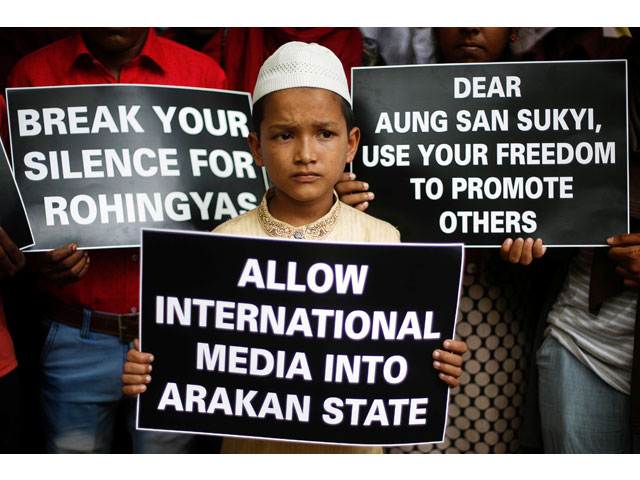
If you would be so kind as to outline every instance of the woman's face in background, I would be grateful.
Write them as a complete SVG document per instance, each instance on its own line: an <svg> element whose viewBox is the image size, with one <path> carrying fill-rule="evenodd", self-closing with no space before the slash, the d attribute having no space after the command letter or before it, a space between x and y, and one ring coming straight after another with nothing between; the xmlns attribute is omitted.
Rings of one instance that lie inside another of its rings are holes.
<svg viewBox="0 0 640 480"><path fill-rule="evenodd" d="M439 27L436 31L436 39L445 63L460 63L493 62L499 60L508 45L511 35L515 32L515 28L505 27L449 27L445 28Z"/></svg>

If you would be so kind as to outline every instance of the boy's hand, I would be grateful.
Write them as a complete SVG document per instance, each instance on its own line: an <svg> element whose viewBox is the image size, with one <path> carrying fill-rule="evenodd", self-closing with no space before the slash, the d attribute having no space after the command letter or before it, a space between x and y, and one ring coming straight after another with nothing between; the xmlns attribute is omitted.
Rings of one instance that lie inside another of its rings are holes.
<svg viewBox="0 0 640 480"><path fill-rule="evenodd" d="M625 286L630 287L640 287L640 233L631 233L629 234L624 234L613 237L607 239L607 243L612 247L608 253L609 257L616 263L616 272L623 277Z"/></svg>
<svg viewBox="0 0 640 480"><path fill-rule="evenodd" d="M135 396L146 391L146 384L151 383L151 377L149 374L152 370L151 362L155 359L152 354L139 351L139 339L134 339L134 348L129 350L126 356L127 361L123 366L123 374L121 378L123 385L123 393L128 396Z"/></svg>
<svg viewBox="0 0 640 480"><path fill-rule="evenodd" d="M14 275L25 266L25 256L1 227L0 228L0 281L11 277Z"/></svg>
<svg viewBox="0 0 640 480"><path fill-rule="evenodd" d="M359 210L364 211L369 205L368 201L373 200L374 196L373 192L368 192L369 186L366 182L355 181L355 174L347 172L344 172L341 179L335 186L336 191L338 194L341 201Z"/></svg>
<svg viewBox="0 0 640 480"><path fill-rule="evenodd" d="M548 248L543 246L542 239L538 238L535 242L532 238L528 238L525 240L522 238L517 238L514 242L511 238L507 238L503 243L500 252L500 256L502 260L515 264L527 265L531 264L534 259L540 259L545 253Z"/></svg>
<svg viewBox="0 0 640 480"><path fill-rule="evenodd" d="M450 351L436 350L433 353L434 360L433 365L436 370L440 371L439 378L453 388L459 385L458 378L461 374L463 361L462 356L467 350L467 346L465 342L448 339L443 344L445 349Z"/></svg>
<svg viewBox="0 0 640 480"><path fill-rule="evenodd" d="M61 283L73 283L83 278L89 269L90 263L88 252L79 250L77 244L72 243L63 247L40 254L39 259L39 271L49 281Z"/></svg>

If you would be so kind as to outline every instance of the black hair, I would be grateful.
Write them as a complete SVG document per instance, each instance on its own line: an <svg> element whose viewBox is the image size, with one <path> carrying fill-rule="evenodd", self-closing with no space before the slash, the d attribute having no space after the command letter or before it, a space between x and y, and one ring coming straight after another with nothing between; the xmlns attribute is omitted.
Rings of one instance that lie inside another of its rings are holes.
<svg viewBox="0 0 640 480"><path fill-rule="evenodd" d="M261 98L253 105L252 114L252 125L253 132L260 138L260 126L262 122L264 114L264 99L266 96ZM348 101L341 96L338 95L341 101L342 112L347 126L347 134L351 131L354 126L355 122L353 111Z"/></svg>

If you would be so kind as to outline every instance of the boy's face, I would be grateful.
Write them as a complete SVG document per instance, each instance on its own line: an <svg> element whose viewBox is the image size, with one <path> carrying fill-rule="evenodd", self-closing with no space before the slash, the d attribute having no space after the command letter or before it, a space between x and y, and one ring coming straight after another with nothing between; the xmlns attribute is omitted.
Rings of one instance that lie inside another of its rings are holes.
<svg viewBox="0 0 640 480"><path fill-rule="evenodd" d="M355 127L348 133L340 96L328 90L316 88L291 88L270 93L263 100L263 117L260 127L260 139L253 132L248 139L256 163L261 166L265 166L269 175L275 186L276 194L291 203L293 209L298 204L312 205L327 202L329 206L333 201L333 188L342 175L345 165L353 160L358 146L360 135L359 129Z"/></svg>

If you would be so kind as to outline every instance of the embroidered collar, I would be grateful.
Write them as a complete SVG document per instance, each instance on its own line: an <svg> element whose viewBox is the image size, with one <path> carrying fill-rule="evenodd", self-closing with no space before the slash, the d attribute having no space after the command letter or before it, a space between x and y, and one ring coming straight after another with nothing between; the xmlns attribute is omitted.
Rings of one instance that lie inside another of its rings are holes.
<svg viewBox="0 0 640 480"><path fill-rule="evenodd" d="M271 215L268 209L268 201L273 195L273 189L270 189L264 196L261 203L257 208L257 215L259 223L269 236L283 238L289 238L315 240L320 240L325 238L336 226L341 207L337 192L333 192L334 198L334 202L332 207L326 215L312 223L298 227L295 227L285 222L278 220Z"/></svg>

